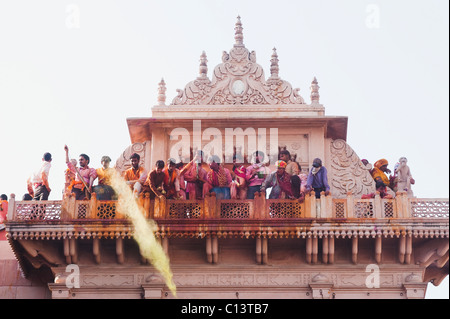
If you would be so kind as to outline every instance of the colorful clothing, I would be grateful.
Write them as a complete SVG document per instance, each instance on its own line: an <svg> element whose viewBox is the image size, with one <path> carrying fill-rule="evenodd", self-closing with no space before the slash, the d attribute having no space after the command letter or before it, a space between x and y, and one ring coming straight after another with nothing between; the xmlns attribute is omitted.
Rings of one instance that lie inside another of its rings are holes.
<svg viewBox="0 0 450 319"><path fill-rule="evenodd" d="M261 191L264 191L269 188L272 188L268 199L275 199L288 198L293 196L292 191L291 176L285 172L281 175L278 174L278 172L274 172L267 176L264 182L261 186Z"/></svg>
<svg viewBox="0 0 450 319"><path fill-rule="evenodd" d="M207 177L208 185L206 185L207 191L216 193L216 199L231 199L231 195L230 188L232 181L231 174L229 170L221 166L220 165L218 171L211 170L207 173Z"/></svg>
<svg viewBox="0 0 450 319"><path fill-rule="evenodd" d="M166 197L170 199L176 197L177 193L181 192L180 191L180 190L179 169L173 169L170 173L167 167L163 170L164 176L164 188L167 194Z"/></svg>
<svg viewBox="0 0 450 319"><path fill-rule="evenodd" d="M102 167L97 169L96 170L96 171L98 179L98 184L101 185L111 185L111 180L113 172L114 174L114 170L113 168L109 168L105 169Z"/></svg>
<svg viewBox="0 0 450 319"><path fill-rule="evenodd" d="M165 173L161 171L159 174L156 169L153 169L148 175L147 179L145 183L146 184L148 185L151 191L150 194L150 198L154 198L159 195L163 194L164 187Z"/></svg>
<svg viewBox="0 0 450 319"><path fill-rule="evenodd" d="M125 180L130 182L131 181L138 181L141 185L142 183L143 186L146 181L147 177L147 173L144 167L140 166L139 165L138 169L135 169L132 167L126 170L123 175Z"/></svg>
<svg viewBox="0 0 450 319"><path fill-rule="evenodd" d="M386 166L388 165L388 161L385 159L381 159L374 163L374 168L371 173L372 176L375 181L378 179L380 179L386 186L390 186L390 180L388 176L380 169L382 166Z"/></svg>
<svg viewBox="0 0 450 319"><path fill-rule="evenodd" d="M203 198L203 183L201 180L207 180L207 174L206 170L197 163L190 162L188 167L186 167L183 173L184 179L186 182L186 192L190 200L194 200L198 198Z"/></svg>
<svg viewBox="0 0 450 319"><path fill-rule="evenodd" d="M321 166L318 170L319 171L314 171L314 169L312 169L309 173L307 180L306 190L308 191L310 190L314 190L316 198L320 198L320 193L323 191L329 191L330 187L328 183L327 170L325 167Z"/></svg>
<svg viewBox="0 0 450 319"><path fill-rule="evenodd" d="M300 173L298 164L296 162L289 160L287 163L286 169L286 173L287 173L292 176L297 175Z"/></svg>
<svg viewBox="0 0 450 319"><path fill-rule="evenodd" d="M217 172L213 170L209 171L207 174L207 178L208 182L213 186L211 187L229 187L232 181L231 175L229 170L221 166Z"/></svg>
<svg viewBox="0 0 450 319"><path fill-rule="evenodd" d="M73 183L72 184L73 188L82 190L84 189L84 185L81 179L80 180L80 175L88 186L90 185L90 180L94 181L97 176L96 170L93 168L89 168L88 164L87 166L78 168L79 174L76 171L76 169L74 165L70 162L68 162L67 165L70 171L75 175L75 179Z"/></svg>
<svg viewBox="0 0 450 319"><path fill-rule="evenodd" d="M266 165L261 163L259 164L253 164L246 168L246 178L249 187L254 186L260 186L264 181L266 177L270 172L269 168L265 166ZM254 168L255 169L256 169L255 173L252 173Z"/></svg>

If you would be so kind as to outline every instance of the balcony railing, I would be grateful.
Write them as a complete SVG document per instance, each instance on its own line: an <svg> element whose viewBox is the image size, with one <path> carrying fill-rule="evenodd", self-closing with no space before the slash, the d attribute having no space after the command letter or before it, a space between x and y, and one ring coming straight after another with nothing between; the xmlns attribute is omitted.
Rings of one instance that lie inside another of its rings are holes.
<svg viewBox="0 0 450 319"><path fill-rule="evenodd" d="M147 196L143 196L138 200L147 218L157 220L203 220L207 219L238 220L294 219L329 218L335 219L362 218L449 218L449 199L440 199L408 198L405 193L398 193L395 199L382 199L379 195L372 199L366 199L354 198L352 194L348 194L346 198L334 198L322 195L320 199L308 195L303 203L286 199L281 200L266 199L264 192L252 200L218 200L213 193L202 200L176 200L156 199L152 200ZM8 220L19 222L57 221L70 220L115 220L126 219L126 212L122 212L117 209L117 201L98 201L94 193L91 200L77 201L72 197L59 201L16 201L13 193L9 201L8 214Z"/></svg>

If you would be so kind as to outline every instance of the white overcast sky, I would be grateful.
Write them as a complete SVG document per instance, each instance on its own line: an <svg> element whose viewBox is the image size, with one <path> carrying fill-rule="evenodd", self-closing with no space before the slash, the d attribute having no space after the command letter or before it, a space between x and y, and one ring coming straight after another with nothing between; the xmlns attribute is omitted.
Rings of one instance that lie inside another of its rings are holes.
<svg viewBox="0 0 450 319"><path fill-rule="evenodd" d="M15 193L19 200L26 191L26 179L33 169L39 166L44 152L52 152L53 158L50 174L51 199L60 199L64 181L64 144L69 145L72 158L86 152L91 158L91 166L99 168L101 156L108 155L115 161L130 143L126 117L151 117L151 107L156 104L158 83L164 77L167 87L167 103L171 102L177 91L198 76L199 57L204 50L208 57L208 75L221 60L222 52L230 50L234 43L234 28L237 15L241 16L244 29L244 43L248 49L256 52L257 62L263 66L267 78L273 46L277 48L281 77L300 89L300 94L310 104L309 88L314 75L319 81L321 100L329 116L349 116L347 141L361 158L366 158L372 163L381 158L389 159L391 169L401 156L406 156L417 184L412 188L416 196L423 198L449 198L449 2L445 0L410 1L364 0L279 1L219 0L124 1L0 0L0 193ZM428 297L448 298L448 279L437 289L429 288Z"/></svg>

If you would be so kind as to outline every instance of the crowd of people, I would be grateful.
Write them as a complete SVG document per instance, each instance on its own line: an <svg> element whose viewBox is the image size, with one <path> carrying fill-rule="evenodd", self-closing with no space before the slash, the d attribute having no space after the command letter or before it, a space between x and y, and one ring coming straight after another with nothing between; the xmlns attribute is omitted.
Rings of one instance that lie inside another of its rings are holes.
<svg viewBox="0 0 450 319"><path fill-rule="evenodd" d="M190 162L185 164L172 159L156 161L154 168L149 172L140 163L140 156L136 152L130 156L130 168L122 172L122 177L129 186L136 198L145 193L149 193L151 199L164 196L168 199L191 200L203 199L208 193L214 192L218 199L254 199L256 193L267 192L270 199L289 199L303 201L306 194L312 192L319 198L321 191L328 195L330 191L326 168L322 166L322 162L318 157L314 160L309 175L303 173L299 163L292 160L289 151L283 149L278 156L279 160L275 164L276 170L272 172L269 166L269 162L264 162L265 153L259 151L253 152L253 162L248 166L236 163L236 157L232 166L227 168L218 156L212 155L206 161L203 151L196 152ZM112 172L116 170L110 166L111 160L109 156L103 156L101 160L102 167L97 169L89 167L90 161L89 155L80 154L78 161L69 157L69 148L64 146L67 167L65 174L65 184L63 196L73 195L78 200L89 199L94 192L99 200L115 200L117 196L111 184ZM28 193L24 195L23 200L47 200L51 191L48 180L52 158L50 153L45 153L42 159L42 165L39 170L33 173L27 181Z"/></svg>
<svg viewBox="0 0 450 319"><path fill-rule="evenodd" d="M166 161L157 160L154 167L149 173L140 163L140 156L136 152L130 156L130 167L121 174L137 199L142 193L148 193L151 199L164 197L168 199L187 200L200 200L213 191L218 199L254 199L256 193L265 192L269 199L290 199L302 202L308 193L320 199L321 193L329 195L328 173L320 158L315 158L307 175L303 173L300 164L292 159L288 150L281 150L273 172L269 167L269 163L264 161L265 154L260 151L253 152L253 162L247 166L236 163L236 157L231 168L227 168L218 156L212 155L205 161L203 151L197 151L190 162L185 164L171 158ZM110 167L111 159L108 155L101 158L101 167L97 169L89 167L90 159L87 154L80 154L78 161L69 157L69 148L64 146L67 168L65 172L65 184L63 196L75 196L76 200L88 200L93 192L99 200L114 200L118 198L111 184L111 177L115 169ZM394 175L386 176L392 172L388 168L388 161L384 159L379 160L372 166L363 158L362 163L369 168L376 185L376 190L382 198L393 198L398 190L405 191L412 197L411 185L415 183L411 175L406 158L402 157L395 166ZM48 178L52 160L51 154L47 152L43 155L41 168L32 174L27 181L28 193L24 195L23 200L47 200L51 191ZM362 198L374 198L376 193L362 195ZM7 201L6 195L2 195L2 201Z"/></svg>

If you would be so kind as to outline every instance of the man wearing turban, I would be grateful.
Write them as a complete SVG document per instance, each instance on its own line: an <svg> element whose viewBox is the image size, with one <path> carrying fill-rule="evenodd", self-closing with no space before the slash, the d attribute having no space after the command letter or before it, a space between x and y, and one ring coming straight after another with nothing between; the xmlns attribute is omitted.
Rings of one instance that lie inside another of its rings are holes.
<svg viewBox="0 0 450 319"><path fill-rule="evenodd" d="M390 180L388 176L385 174L390 174L391 172L387 167L389 163L386 159L380 159L374 163L374 167L371 173L375 183L380 182L381 182L386 186L386 190L388 194L392 195L392 197L395 197L395 193L390 187Z"/></svg>
<svg viewBox="0 0 450 319"><path fill-rule="evenodd" d="M261 192L265 191L268 188L272 188L269 198L270 199L290 198L293 199L291 177L286 171L287 163L281 160L276 162L277 170L274 172L268 175L264 182L261 186Z"/></svg>

